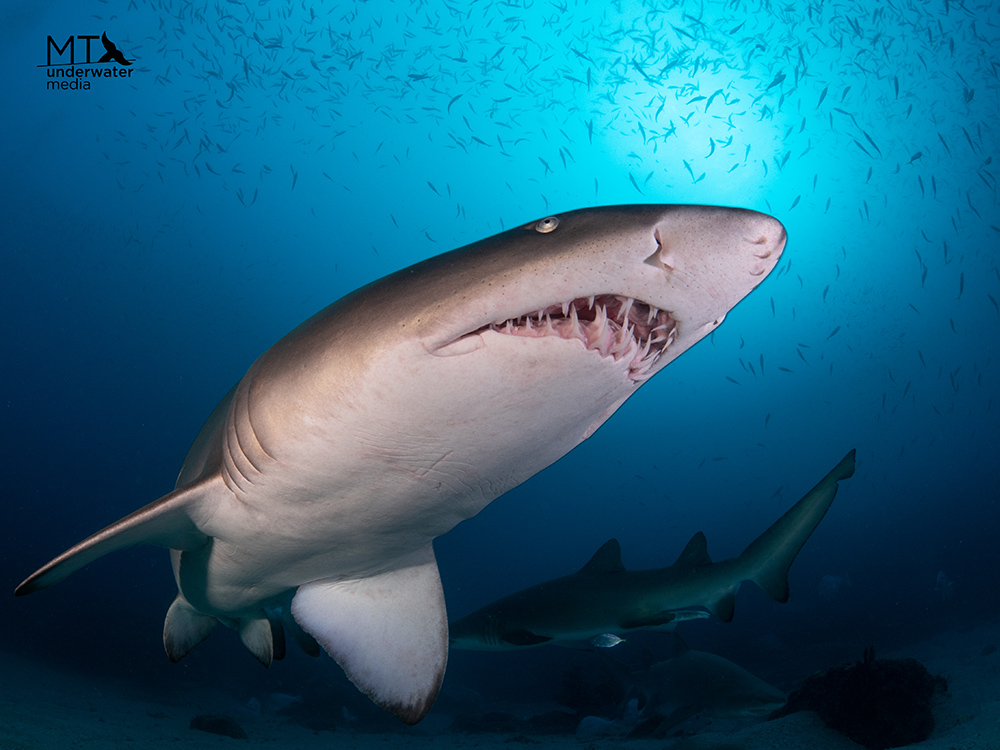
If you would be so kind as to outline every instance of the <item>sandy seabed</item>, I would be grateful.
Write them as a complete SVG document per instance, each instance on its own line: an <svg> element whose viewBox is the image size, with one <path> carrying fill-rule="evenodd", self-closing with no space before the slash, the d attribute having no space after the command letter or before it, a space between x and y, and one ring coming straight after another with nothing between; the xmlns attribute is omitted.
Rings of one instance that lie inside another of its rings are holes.
<svg viewBox="0 0 1000 750"><path fill-rule="evenodd" d="M416 727L376 733L339 728L335 731L310 729L278 713L233 710L238 704L232 696L196 686L155 693L124 681L97 681L80 674L34 663L20 655L4 654L0 673L0 750L66 750L70 748L217 748L225 746L264 745L274 748L481 748L531 746L543 750L550 748L677 748L681 750L762 750L766 748L805 748L809 750L845 750L861 747L828 727L812 712L802 712L779 719L736 728L723 722L702 721L699 733L656 740L603 737L580 740L573 735L530 735L518 733L460 732L450 725L455 715L433 714ZM949 694L937 701L935 731L927 741L911 746L932 750L1000 750L1000 651L984 653L985 646L1000 643L1000 622L949 631L900 652L880 654L880 658L912 657L949 681ZM193 716L218 713L235 718L249 739L237 739L188 728Z"/></svg>

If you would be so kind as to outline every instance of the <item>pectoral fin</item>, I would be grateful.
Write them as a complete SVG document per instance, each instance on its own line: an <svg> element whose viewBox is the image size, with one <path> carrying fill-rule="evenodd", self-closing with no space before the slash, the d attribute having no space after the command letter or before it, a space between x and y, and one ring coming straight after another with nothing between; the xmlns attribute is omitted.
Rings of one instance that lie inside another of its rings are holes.
<svg viewBox="0 0 1000 750"><path fill-rule="evenodd" d="M409 724L418 723L430 708L438 692L444 675L448 645L447 617L439 574L431 546L427 545L408 566L370 577L343 581L320 580L300 586L291 603L291 612L296 622L320 644L339 664L353 683L376 703Z"/></svg>
<svg viewBox="0 0 1000 750"><path fill-rule="evenodd" d="M113 551L140 544L151 544L179 550L194 550L208 542L208 537L198 529L194 519L200 508L210 498L219 480L215 475L180 488L122 518L67 550L31 575L16 588L15 595L25 595L51 586L87 564Z"/></svg>

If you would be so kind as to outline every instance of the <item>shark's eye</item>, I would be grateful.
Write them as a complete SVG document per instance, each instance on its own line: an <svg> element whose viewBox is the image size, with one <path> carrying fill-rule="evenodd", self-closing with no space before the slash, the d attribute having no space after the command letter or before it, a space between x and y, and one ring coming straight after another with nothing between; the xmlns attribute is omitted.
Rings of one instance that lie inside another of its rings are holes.
<svg viewBox="0 0 1000 750"><path fill-rule="evenodd" d="M553 217L548 217L537 222L535 226L535 230L540 233L548 233L554 231L560 223L558 217L552 216Z"/></svg>

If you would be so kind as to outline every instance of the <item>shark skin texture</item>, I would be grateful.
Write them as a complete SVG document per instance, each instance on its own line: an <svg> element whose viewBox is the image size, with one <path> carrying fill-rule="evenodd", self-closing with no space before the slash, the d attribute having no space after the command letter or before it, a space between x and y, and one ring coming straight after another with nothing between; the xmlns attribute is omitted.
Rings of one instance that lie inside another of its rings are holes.
<svg viewBox="0 0 1000 750"><path fill-rule="evenodd" d="M237 630L244 645L265 665L283 656L285 633L312 655L327 651L371 700L412 725L427 713L443 680L448 648L447 615L431 541L547 466L591 435L639 386L716 328L731 309L774 269L787 238L779 220L750 210L709 206L633 205L582 209L544 218L416 264L356 290L314 315L265 352L217 406L193 442L172 492L90 536L48 563L16 587L18 596L46 588L108 552L142 543L168 547L179 592L164 621L164 645L170 659L179 661L221 622Z"/></svg>
<svg viewBox="0 0 1000 750"><path fill-rule="evenodd" d="M544 582L502 598L450 624L451 647L470 650L509 650L545 645L558 645L577 648L611 647L625 639L620 636L636 630L670 631L681 621L708 617L710 613L727 622L733 618L736 594L743 581L753 581L774 599L785 603L789 595L787 576L790 566L833 502L838 482L853 475L856 457L853 448L818 484L736 558L713 562L708 554L705 534L696 532L674 564L660 569L628 571L622 563L619 543L614 538L605 543L582 569L568 576Z"/></svg>

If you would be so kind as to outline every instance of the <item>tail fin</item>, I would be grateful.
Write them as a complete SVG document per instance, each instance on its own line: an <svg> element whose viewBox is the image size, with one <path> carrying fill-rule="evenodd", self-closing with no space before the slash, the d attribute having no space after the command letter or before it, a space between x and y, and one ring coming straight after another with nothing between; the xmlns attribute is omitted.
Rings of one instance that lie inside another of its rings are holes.
<svg viewBox="0 0 1000 750"><path fill-rule="evenodd" d="M739 558L739 562L745 566L745 580L751 580L778 602L787 602L789 595L787 575L789 568L806 541L824 516L836 495L838 481L853 476L855 465L855 451L853 448L818 484L767 530L746 548Z"/></svg>

